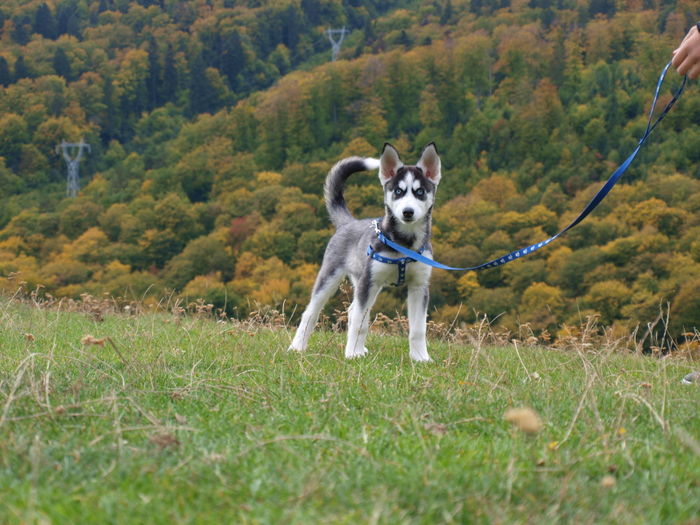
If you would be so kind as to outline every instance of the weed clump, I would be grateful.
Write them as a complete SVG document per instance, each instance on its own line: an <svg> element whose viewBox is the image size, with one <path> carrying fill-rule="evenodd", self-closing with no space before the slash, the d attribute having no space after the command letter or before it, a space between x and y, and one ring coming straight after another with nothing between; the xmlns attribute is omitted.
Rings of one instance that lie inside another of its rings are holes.
<svg viewBox="0 0 700 525"><path fill-rule="evenodd" d="M526 407L522 408L510 409L504 414L504 420L512 424L517 429L529 435L535 435L539 433L542 428L542 422L540 416L531 408Z"/></svg>

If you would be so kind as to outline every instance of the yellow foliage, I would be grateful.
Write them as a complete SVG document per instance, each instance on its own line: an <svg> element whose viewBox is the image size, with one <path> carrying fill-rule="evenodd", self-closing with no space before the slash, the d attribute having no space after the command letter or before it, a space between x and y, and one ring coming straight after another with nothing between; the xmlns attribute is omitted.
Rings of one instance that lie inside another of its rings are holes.
<svg viewBox="0 0 700 525"><path fill-rule="evenodd" d="M0 242L0 255L4 252L7 254L19 255L21 253L25 252L27 248L25 241L20 237L16 236L12 236Z"/></svg>
<svg viewBox="0 0 700 525"><path fill-rule="evenodd" d="M295 272L303 286L309 290L311 290L315 282L317 274L318 274L319 266L318 264L305 263L295 268Z"/></svg>
<svg viewBox="0 0 700 525"><path fill-rule="evenodd" d="M33 272L37 270L38 266L35 258L23 254L15 257L6 252L0 252L0 276L7 277L10 273L23 272ZM21 280L27 280L23 276Z"/></svg>
<svg viewBox="0 0 700 525"><path fill-rule="evenodd" d="M420 120L424 127L431 129L437 128L440 124L441 116L438 97L436 95L434 86L430 85L420 94L419 115Z"/></svg>
<svg viewBox="0 0 700 525"><path fill-rule="evenodd" d="M103 177L101 173L96 173L88 184L81 190L80 195L94 200L98 200L104 197L109 192L109 182Z"/></svg>
<svg viewBox="0 0 700 525"><path fill-rule="evenodd" d="M90 268L86 265L71 258L65 253L61 253L51 259L48 263L43 265L39 273L43 280L43 284L49 287L58 286L68 284L75 284L82 283L88 280Z"/></svg>
<svg viewBox="0 0 700 525"><path fill-rule="evenodd" d="M278 278L287 280L291 280L293 276L293 271L277 257L272 257L256 265L252 272L252 278L258 282L262 283L272 278Z"/></svg>
<svg viewBox="0 0 700 525"><path fill-rule="evenodd" d="M601 324L606 325L611 324L615 318L619 316L622 307L630 301L632 295L630 289L622 282L615 280L608 280L610 281L599 282L592 285L588 293L584 296L583 301L586 305L601 314Z"/></svg>
<svg viewBox="0 0 700 525"><path fill-rule="evenodd" d="M280 304L286 299L289 294L290 288L290 282L286 279L271 279L259 285L259 290L252 291L251 295L251 299L261 306L269 305L272 306L276 306Z"/></svg>
<svg viewBox="0 0 700 525"><path fill-rule="evenodd" d="M0 252L0 291L13 292L18 289L19 283L23 281L27 283L25 287L26 290L34 290L38 284L43 284L41 279L37 273L38 267L36 259L33 257L22 255L13 258L9 258L7 253ZM10 274L16 274L14 278L10 278Z"/></svg>
<svg viewBox="0 0 700 525"><path fill-rule="evenodd" d="M250 252L245 252L241 254L236 263L235 276L236 281L252 277L254 269L261 263L262 259L254 255Z"/></svg>
<svg viewBox="0 0 700 525"><path fill-rule="evenodd" d="M87 127L77 125L76 123L67 117L63 116L58 118L52 117L47 119L39 125L34 135L34 143L41 150L46 150L50 151L54 149L56 145L62 142L62 140L71 141L77 141L84 137L88 130Z"/></svg>
<svg viewBox="0 0 700 525"><path fill-rule="evenodd" d="M115 96L120 97L124 96L131 101L136 97L138 87L148 72L148 52L138 49L132 49L126 53L122 62L119 70L113 82Z"/></svg>
<svg viewBox="0 0 700 525"><path fill-rule="evenodd" d="M278 173L272 172L264 171L258 173L255 175L257 182L257 187L280 185L282 181L282 175Z"/></svg>
<svg viewBox="0 0 700 525"><path fill-rule="evenodd" d="M238 296L245 298L250 298L252 294L257 288L259 284L248 278L237 278L227 284Z"/></svg>
<svg viewBox="0 0 700 525"><path fill-rule="evenodd" d="M469 271L460 277L457 282L457 287L461 295L464 299L468 299L480 286L477 279L477 275L475 271Z"/></svg>
<svg viewBox="0 0 700 525"><path fill-rule="evenodd" d="M606 61L609 59L612 48L612 43L615 32L611 22L604 15L600 15L594 20L588 23L586 30L586 59L591 64L596 64L599 60Z"/></svg>
<svg viewBox="0 0 700 525"><path fill-rule="evenodd" d="M193 279L185 286L181 295L185 296L192 300L200 298L204 298L213 291L217 291L224 295L225 293L225 286L221 281L221 272L216 272L216 273L203 276L197 276Z"/></svg>
<svg viewBox="0 0 700 525"><path fill-rule="evenodd" d="M340 159L352 156L369 157L376 157L378 154L377 148L371 144L363 137L358 137L349 142L340 156Z"/></svg>
<svg viewBox="0 0 700 525"><path fill-rule="evenodd" d="M380 144L388 134L388 124L385 118L386 111L382 106L381 102L377 97L360 103L359 126L357 130L360 136L366 138L370 144Z"/></svg>
<svg viewBox="0 0 700 525"><path fill-rule="evenodd" d="M214 230L209 236L210 237L218 241L222 244L226 246L226 248L228 255L234 255L230 247L225 245L229 242L229 227L221 227Z"/></svg>
<svg viewBox="0 0 700 525"><path fill-rule="evenodd" d="M563 307L564 303L560 288L550 286L545 283L533 283L524 291L521 303L521 310L524 312L535 312L533 311L550 308L554 313L558 311Z"/></svg>
<svg viewBox="0 0 700 525"><path fill-rule="evenodd" d="M560 247L552 251L546 262L547 271L553 275L557 275L564 266L573 253L573 251L567 246L560 246Z"/></svg>
<svg viewBox="0 0 700 525"><path fill-rule="evenodd" d="M495 175L487 179L482 180L475 186L473 191L483 199L496 204L501 208L507 200L517 194L515 183L511 180L498 175ZM520 215L515 212L509 212L505 215L515 214Z"/></svg>
<svg viewBox="0 0 700 525"><path fill-rule="evenodd" d="M383 196L381 188L378 184L376 185L357 186L355 185L349 186L345 191L345 197L347 206L351 213L356 217L369 217L371 213L377 217L383 215Z"/></svg>
<svg viewBox="0 0 700 525"><path fill-rule="evenodd" d="M65 247L65 252L67 256L73 259L88 263L93 262L97 260L99 250L109 244L109 240L104 232L97 227L92 227L85 232L68 246Z"/></svg>
<svg viewBox="0 0 700 525"><path fill-rule="evenodd" d="M95 281L105 282L116 279L120 277L128 277L131 273L131 267L116 260L115 260L106 265L106 266L103 270L96 272L93 278Z"/></svg>
<svg viewBox="0 0 700 525"><path fill-rule="evenodd" d="M252 192L246 188L240 188L232 192L228 192L222 193L217 200L227 207L234 211L245 209L247 204L254 200L254 196Z"/></svg>

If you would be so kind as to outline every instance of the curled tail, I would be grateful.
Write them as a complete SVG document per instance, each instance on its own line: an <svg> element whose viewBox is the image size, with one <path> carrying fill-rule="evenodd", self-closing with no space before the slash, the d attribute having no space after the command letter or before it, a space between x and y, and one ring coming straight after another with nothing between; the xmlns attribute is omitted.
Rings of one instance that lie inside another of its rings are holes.
<svg viewBox="0 0 700 525"><path fill-rule="evenodd" d="M332 222L338 228L354 219L347 207L344 197L344 189L347 179L354 173L362 171L369 171L379 168L379 160L371 158L350 157L340 161L333 166L328 175L324 187L324 193L326 205Z"/></svg>

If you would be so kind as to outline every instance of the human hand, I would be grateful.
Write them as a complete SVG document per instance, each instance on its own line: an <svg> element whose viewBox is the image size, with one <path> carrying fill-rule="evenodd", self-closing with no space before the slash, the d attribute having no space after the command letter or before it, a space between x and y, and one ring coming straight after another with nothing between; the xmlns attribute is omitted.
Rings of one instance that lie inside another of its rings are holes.
<svg viewBox="0 0 700 525"><path fill-rule="evenodd" d="M700 76L700 32L698 27L692 27L678 48L673 51L674 56L671 62L681 76L687 74L690 79L693 80Z"/></svg>

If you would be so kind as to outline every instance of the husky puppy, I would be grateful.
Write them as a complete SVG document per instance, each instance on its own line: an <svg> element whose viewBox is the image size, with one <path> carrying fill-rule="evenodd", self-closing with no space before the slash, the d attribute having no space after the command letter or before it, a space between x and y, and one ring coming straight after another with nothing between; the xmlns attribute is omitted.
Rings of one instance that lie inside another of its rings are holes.
<svg viewBox="0 0 700 525"><path fill-rule="evenodd" d="M346 359L366 355L365 341L369 327L370 310L383 286L406 284L408 288L408 304L410 357L416 361L430 361L426 343L426 320L429 295L428 286L432 268L422 263L410 260L410 264L399 265L396 260L405 256L390 248L378 239L372 219L357 220L350 213L344 199L344 185L352 173L379 169L379 178L384 190L385 214L377 223L378 228L390 241L432 258L432 247L430 243L431 219L436 190L441 177L441 163L435 144L431 142L425 147L416 166L404 166L396 149L388 143L384 145L380 159L352 157L341 160L329 171L324 187L325 201L331 219L337 230L329 242L309 302L289 350L305 351L321 310L329 298L334 294L343 278L349 275L354 288L354 297L348 313L348 338L345 353Z"/></svg>

